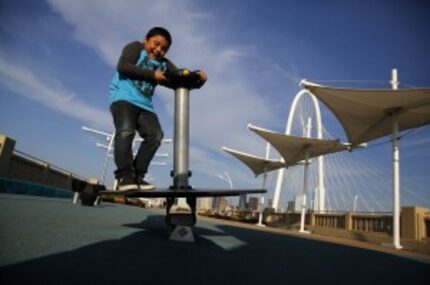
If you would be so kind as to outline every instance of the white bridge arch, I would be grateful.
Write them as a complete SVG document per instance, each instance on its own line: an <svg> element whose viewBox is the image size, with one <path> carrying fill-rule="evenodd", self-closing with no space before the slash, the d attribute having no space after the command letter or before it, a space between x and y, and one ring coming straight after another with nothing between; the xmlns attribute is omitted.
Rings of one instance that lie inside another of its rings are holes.
<svg viewBox="0 0 430 285"><path fill-rule="evenodd" d="M307 95L311 100L315 109L317 130L317 139L322 139L323 128L322 123L320 107L317 98L313 94L306 90L300 90L296 95L291 105L286 125L285 134L290 136L291 132L291 129L295 112L300 101L303 97ZM323 156L319 156L317 161L318 165L318 185L315 191L314 210L320 212L325 210L325 197L324 174L324 160ZM277 211L279 208L279 200L281 192L285 168L279 168L276 183L275 191L273 199L273 206ZM283 161L283 158L280 159Z"/></svg>

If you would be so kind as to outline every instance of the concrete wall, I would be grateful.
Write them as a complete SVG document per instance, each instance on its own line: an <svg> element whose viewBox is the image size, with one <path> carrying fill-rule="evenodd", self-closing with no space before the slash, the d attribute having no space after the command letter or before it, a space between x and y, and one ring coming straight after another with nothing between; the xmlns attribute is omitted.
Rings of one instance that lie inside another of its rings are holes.
<svg viewBox="0 0 430 285"><path fill-rule="evenodd" d="M15 141L2 134L0 134L0 177L5 177L8 173L12 155L13 157L13 152L15 145Z"/></svg>
<svg viewBox="0 0 430 285"><path fill-rule="evenodd" d="M430 210L426 208L411 206L407 207L402 207L401 224L402 225L401 230L401 234L403 238L414 240L423 240L429 238L428 233L429 235L429 229L427 229L428 223L426 225L426 220L430 219Z"/></svg>
<svg viewBox="0 0 430 285"><path fill-rule="evenodd" d="M87 181L87 179L78 175L72 173L34 157L18 151L14 149L15 141L0 133L0 177L2 177L32 182L59 188L72 190L72 183L74 180Z"/></svg>

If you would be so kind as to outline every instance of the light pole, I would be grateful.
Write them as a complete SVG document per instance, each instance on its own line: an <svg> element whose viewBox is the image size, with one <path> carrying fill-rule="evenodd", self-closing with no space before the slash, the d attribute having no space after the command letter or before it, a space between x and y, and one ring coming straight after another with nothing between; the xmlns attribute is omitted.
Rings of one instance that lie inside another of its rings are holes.
<svg viewBox="0 0 430 285"><path fill-rule="evenodd" d="M225 178L223 175L219 174L217 174L217 177L226 182L229 184L230 189L233 189L233 184L232 180L227 171L224 172L225 176ZM229 202L230 206L232 203L230 200ZM217 199L221 199L219 198L214 198Z"/></svg>
<svg viewBox="0 0 430 285"><path fill-rule="evenodd" d="M356 212L357 208L357 203L358 197L359 196L355 195L353 205L353 211Z"/></svg>
<svg viewBox="0 0 430 285"><path fill-rule="evenodd" d="M98 130L84 126L82 128L83 131L106 137L105 138L109 145L102 144L97 142L95 146L106 149L106 155L102 171L101 183L104 184L107 170L109 162L109 159L113 157L113 153L115 132L109 133ZM155 156L158 157L168 157L168 153L156 153ZM141 138L135 138L133 141L133 148L137 142L141 142L144 140ZM152 165L166 165L166 162L151 162ZM172 139L163 139L161 143L172 143ZM113 187L114 190L116 187L116 182L115 180ZM134 157L137 152L133 152Z"/></svg>
<svg viewBox="0 0 430 285"><path fill-rule="evenodd" d="M105 160L102 171L101 183L104 184L107 167L109 162L109 158L113 149L113 145L115 133L110 134L105 132L83 126L82 129L83 131L96 134L99 135L104 136L106 141L109 142L107 146L96 142L96 146L99 147L106 148L106 155Z"/></svg>
<svg viewBox="0 0 430 285"><path fill-rule="evenodd" d="M232 188L233 190L233 183L231 178L228 174L226 170L224 173L225 173L225 177L219 174L217 174L217 178L218 177L224 181L226 181L229 185L231 190Z"/></svg>

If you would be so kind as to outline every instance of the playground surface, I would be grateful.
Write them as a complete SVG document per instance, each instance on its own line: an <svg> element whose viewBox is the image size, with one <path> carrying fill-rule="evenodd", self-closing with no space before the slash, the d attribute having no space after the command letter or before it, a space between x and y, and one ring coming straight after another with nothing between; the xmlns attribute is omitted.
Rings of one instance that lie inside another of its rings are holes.
<svg viewBox="0 0 430 285"><path fill-rule="evenodd" d="M399 284L430 277L430 258L424 255L361 243L311 236L304 236L283 231L200 217L194 229L195 243L177 242L168 239L170 231L165 225L163 211L106 203L93 208L72 204L70 199L41 197L2 193L0 197L0 225L2 229L0 235L0 284L52 283L63 284L101 283L112 284L121 283L178 284L254 284L261 283L284 284L288 282L299 282L305 284L318 282L344 284Z"/></svg>

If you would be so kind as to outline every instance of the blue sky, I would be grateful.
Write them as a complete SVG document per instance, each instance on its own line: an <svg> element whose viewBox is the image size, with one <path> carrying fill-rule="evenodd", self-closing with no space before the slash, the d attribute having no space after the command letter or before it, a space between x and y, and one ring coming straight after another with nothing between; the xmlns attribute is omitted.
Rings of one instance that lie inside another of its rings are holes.
<svg viewBox="0 0 430 285"><path fill-rule="evenodd" d="M226 183L215 176L228 171L236 187L259 187L262 180L254 178L248 169L220 150L223 145L263 156L265 142L245 128L248 123L283 132L291 101L300 89L298 82L304 78L327 84L357 87L389 87L391 67L398 68L401 87L430 86L430 70L429 59L430 41L428 13L430 6L427 1L175 1L124 0L120 1L84 0L0 1L0 131L17 140L17 149L86 177L100 177L104 158L104 151L94 145L103 138L84 133L81 129L83 125L109 132L113 130L108 108L107 89L122 47L130 41L142 39L151 26L164 26L172 32L173 44L167 56L178 66L205 70L210 78L204 88L193 92L191 107L191 168L194 174L190 182L197 186L228 187ZM430 152L430 127L426 125L401 140L401 182L403 187L418 193L421 203L430 206L430 179L428 175ZM358 168L371 164L390 177L391 172L390 143L378 145L384 138L366 150L362 150L350 156L364 162ZM173 92L160 86L156 92L155 105L167 137L172 137ZM171 146L166 145L159 151L171 154L166 167L154 166L150 169L155 183L166 187L171 183L169 174L172 167ZM345 141L345 135L330 113L323 108L323 123L332 136ZM276 174L269 176L267 200L271 197ZM408 201L408 193L402 193L403 201ZM340 82L345 80L361 80L366 82ZM283 203L290 197L282 197Z"/></svg>

